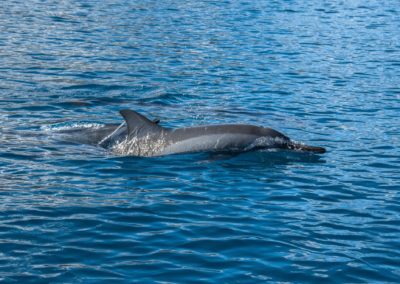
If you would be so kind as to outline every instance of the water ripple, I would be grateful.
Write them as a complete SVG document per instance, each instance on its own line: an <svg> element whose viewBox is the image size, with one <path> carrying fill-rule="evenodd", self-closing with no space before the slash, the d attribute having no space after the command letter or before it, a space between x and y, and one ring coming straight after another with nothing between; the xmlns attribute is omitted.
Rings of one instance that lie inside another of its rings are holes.
<svg viewBox="0 0 400 284"><path fill-rule="evenodd" d="M399 4L395 1L344 2L292 1L84 1L3 1L0 12L0 171L0 282L122 282L202 282L206 283L235 282L396 283L400 277L399 160L400 63ZM326 147L329 151L322 156L283 152L258 152L232 156L205 153L152 158L119 157L99 148L62 141L57 135L57 129L76 125L92 127L121 122L118 110L132 108L161 121L164 126L178 127L213 123L248 123L273 127L298 140Z"/></svg>

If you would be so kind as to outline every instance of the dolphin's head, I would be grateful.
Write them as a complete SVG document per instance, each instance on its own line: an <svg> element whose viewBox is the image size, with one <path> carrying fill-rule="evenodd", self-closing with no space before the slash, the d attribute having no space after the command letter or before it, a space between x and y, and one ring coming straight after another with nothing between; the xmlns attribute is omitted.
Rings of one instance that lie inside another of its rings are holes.
<svg viewBox="0 0 400 284"><path fill-rule="evenodd" d="M260 131L259 135L263 137L268 137L274 139L278 142L281 141L283 145L284 144L290 141L290 138L279 132L271 128L260 127L259 131Z"/></svg>
<svg viewBox="0 0 400 284"><path fill-rule="evenodd" d="M301 143L293 141L288 137L281 133L273 129L269 128L262 128L261 131L263 136L267 136L272 138L275 139L277 148L299 151L301 151L319 153L321 154L326 152L326 149L322 147L311 146Z"/></svg>

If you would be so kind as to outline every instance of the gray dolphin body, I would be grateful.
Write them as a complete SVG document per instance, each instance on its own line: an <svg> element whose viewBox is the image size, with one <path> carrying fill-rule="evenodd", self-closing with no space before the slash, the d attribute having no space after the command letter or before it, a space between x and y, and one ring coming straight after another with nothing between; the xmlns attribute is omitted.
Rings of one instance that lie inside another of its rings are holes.
<svg viewBox="0 0 400 284"><path fill-rule="evenodd" d="M321 147L308 146L294 141L276 130L252 125L235 124L223 125L213 125L192 127L175 129L170 129L160 126L157 121L152 121L140 114L131 110L123 110L119 112L125 120L125 124L117 125L106 125L100 128L91 130L80 136L80 142L97 145L106 148L111 148L118 153L126 155L143 156L158 156L183 153L204 152L241 152L259 149L285 149L318 153L324 153L325 149Z"/></svg>

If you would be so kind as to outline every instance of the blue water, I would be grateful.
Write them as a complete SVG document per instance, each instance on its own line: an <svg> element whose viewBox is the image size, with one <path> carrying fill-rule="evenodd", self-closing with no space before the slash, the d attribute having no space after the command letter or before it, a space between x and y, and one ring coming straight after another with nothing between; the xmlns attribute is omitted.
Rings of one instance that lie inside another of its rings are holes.
<svg viewBox="0 0 400 284"><path fill-rule="evenodd" d="M259 283L267 282L344 283L398 282L400 275L400 9L398 1L200 1L46 0L40 1L4 0L0 6L0 278L3 282L104 283L134 282ZM224 123L247 123L272 127L297 140L327 148L328 152L322 156L283 152L257 152L228 157L204 153L153 158L123 157L95 147L64 142L53 131L55 126L71 127L80 123L120 123L119 109L134 109L171 127Z"/></svg>

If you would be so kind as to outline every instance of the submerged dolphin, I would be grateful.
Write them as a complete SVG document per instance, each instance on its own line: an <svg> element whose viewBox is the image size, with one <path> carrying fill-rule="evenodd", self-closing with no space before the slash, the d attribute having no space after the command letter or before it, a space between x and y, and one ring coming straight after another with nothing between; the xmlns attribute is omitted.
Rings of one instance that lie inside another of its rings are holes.
<svg viewBox="0 0 400 284"><path fill-rule="evenodd" d="M182 153L205 152L240 152L261 149L285 149L318 153L324 153L325 149L321 147L309 146L294 141L274 129L242 124L214 125L191 127L174 129L164 128L157 123L160 121L152 121L140 114L131 110L121 110L120 113L123 117L126 123L119 125L107 125L91 130L80 136L80 142L97 145L106 148L111 148L115 151L125 155L146 156L158 156Z"/></svg>

